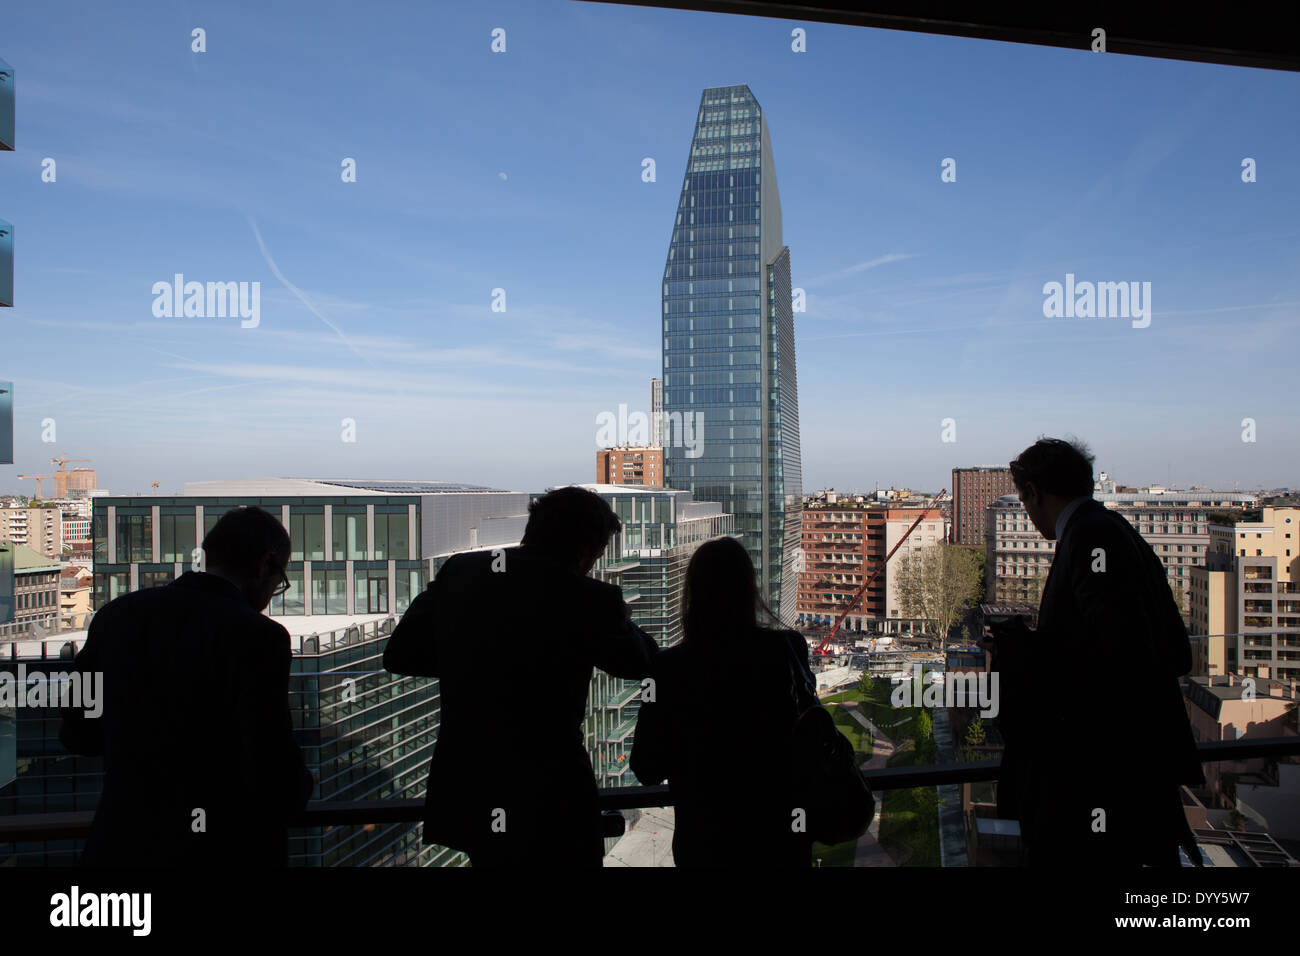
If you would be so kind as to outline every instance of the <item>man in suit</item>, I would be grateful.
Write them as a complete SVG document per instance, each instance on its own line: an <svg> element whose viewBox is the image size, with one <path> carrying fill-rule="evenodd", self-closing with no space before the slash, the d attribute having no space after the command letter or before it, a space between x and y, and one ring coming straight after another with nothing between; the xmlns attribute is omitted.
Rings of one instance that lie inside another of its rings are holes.
<svg viewBox="0 0 1300 956"><path fill-rule="evenodd" d="M999 800L1003 815L1018 816L1030 866L1178 866L1180 845L1199 866L1200 858L1180 803L1179 785L1204 782L1178 679L1192 668L1189 639L1161 563L1150 546L1125 518L1093 499L1092 456L1082 443L1042 438L1009 465L1029 519L1045 538L1058 542L1034 630L1019 618L994 628L990 648L1001 677L1001 728L1006 744Z"/></svg>
<svg viewBox="0 0 1300 956"><path fill-rule="evenodd" d="M394 674L440 678L441 721L428 776L424 841L467 851L474 866L600 866L604 852L596 782L584 743L583 724L593 667L622 678L644 679L658 646L633 623L619 588L586 576L622 525L607 503L593 492L576 486L557 489L533 501L520 547L466 553L449 559L429 586L411 605L388 641L383 665ZM503 613L521 622L517 628L499 625Z"/></svg>
<svg viewBox="0 0 1300 956"><path fill-rule="evenodd" d="M79 710L64 710L60 739L71 752L104 757L104 785L82 861L89 866L273 867L286 865L288 818L304 807L315 784L292 734L288 695L291 650L287 630L260 612L288 586L289 537L277 519L258 507L229 510L203 540L206 571L188 571L169 585L122 595L97 612L74 665L79 672L102 674L103 715L93 719Z"/></svg>

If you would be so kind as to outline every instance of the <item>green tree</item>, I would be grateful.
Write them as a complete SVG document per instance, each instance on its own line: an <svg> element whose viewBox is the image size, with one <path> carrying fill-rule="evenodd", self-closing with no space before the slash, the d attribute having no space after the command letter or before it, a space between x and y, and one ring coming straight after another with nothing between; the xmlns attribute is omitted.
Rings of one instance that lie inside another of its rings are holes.
<svg viewBox="0 0 1300 956"><path fill-rule="evenodd" d="M933 735L933 723L928 711L921 707L915 720L914 735L916 758L915 763L922 765L935 762L936 748Z"/></svg>
<svg viewBox="0 0 1300 956"><path fill-rule="evenodd" d="M967 725L964 737L965 747L964 759L969 761L976 758L975 749L983 745L986 739L986 730L980 717L976 717Z"/></svg>
<svg viewBox="0 0 1300 956"><path fill-rule="evenodd" d="M924 621L940 639L945 639L949 631L979 598L981 585L980 552L960 545L937 544L910 551L900 562L895 575L896 589L904 616Z"/></svg>

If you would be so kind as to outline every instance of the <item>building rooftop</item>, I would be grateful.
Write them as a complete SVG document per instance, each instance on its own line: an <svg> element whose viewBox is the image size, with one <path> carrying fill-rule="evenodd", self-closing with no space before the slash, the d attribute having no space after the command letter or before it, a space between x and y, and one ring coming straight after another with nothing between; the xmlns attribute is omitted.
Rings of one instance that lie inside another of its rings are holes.
<svg viewBox="0 0 1300 956"><path fill-rule="evenodd" d="M461 483L396 479L319 479L264 477L212 481L186 482L184 486L184 496L215 497L307 496L366 495L424 495L444 493L511 493L498 489Z"/></svg>
<svg viewBox="0 0 1300 956"><path fill-rule="evenodd" d="M1214 502L1255 503L1259 497L1252 493L1204 490L1191 491L1183 490L1140 490L1120 492L1094 492L1092 497L1102 503L1114 503L1118 504L1138 501L1157 501L1161 504L1172 505L1194 501L1203 503ZM1012 493L1000 496L993 504L1003 506L1018 506L1020 502L1019 494Z"/></svg>
<svg viewBox="0 0 1300 956"><path fill-rule="evenodd" d="M4 546L8 548L13 552L14 568L15 573L22 571L55 570L63 570L63 566L56 560L41 554L22 544L6 542Z"/></svg>
<svg viewBox="0 0 1300 956"><path fill-rule="evenodd" d="M1282 680L1270 678L1252 678L1254 685L1244 685L1242 676L1230 674L1228 675L1194 676L1188 679L1219 700L1240 700L1248 686L1256 699L1270 698L1274 699L1291 700L1300 699L1300 694L1297 690L1295 679Z"/></svg>

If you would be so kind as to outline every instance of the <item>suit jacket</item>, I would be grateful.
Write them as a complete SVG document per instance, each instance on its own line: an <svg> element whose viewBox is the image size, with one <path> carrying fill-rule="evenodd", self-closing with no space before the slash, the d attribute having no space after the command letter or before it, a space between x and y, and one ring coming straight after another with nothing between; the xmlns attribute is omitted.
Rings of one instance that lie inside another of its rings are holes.
<svg viewBox="0 0 1300 956"><path fill-rule="evenodd" d="M104 782L82 862L95 866L285 866L289 816L303 808L315 785L292 735L288 688L291 653L288 632L278 623L251 608L233 583L210 573L188 572L169 585L131 593L110 602L93 617L85 645L74 659L81 674L102 673L103 713L95 719L78 710L64 710L60 739L74 753L104 756Z"/></svg>
<svg viewBox="0 0 1300 956"><path fill-rule="evenodd" d="M449 560L426 590L413 601L387 643L383 665L394 674L436 677L440 681L441 720L428 777L424 841L468 851L474 859L508 863L570 863L599 866L603 855L597 787L582 731L593 667L625 679L645 678L658 645L631 621L619 587L579 574L526 547L459 554Z"/></svg>
<svg viewBox="0 0 1300 956"><path fill-rule="evenodd" d="M789 781L793 730L798 713L792 690L792 658L789 648L793 648L807 671L808 645L796 632L759 629L742 642L710 647L683 643L661 652L652 667L656 700L641 705L630 763L632 770L643 785L656 785L667 779L672 789L675 811L673 854L677 866L736 867L808 867L811 863L811 843L804 835L791 832L792 809L797 802L783 781ZM764 781L762 786L742 795L737 792L747 778ZM743 732L737 734L737 720L743 717Z"/></svg>
<svg viewBox="0 0 1300 956"><path fill-rule="evenodd" d="M1036 629L998 644L1002 729L1004 739L1003 784L1014 799L1031 859L1107 863L1167 862L1190 834L1177 795L1178 784L1201 784L1203 777L1178 680L1191 669L1190 642L1162 565L1152 549L1124 517L1089 499L1071 516L1062 533L1042 597Z"/></svg>

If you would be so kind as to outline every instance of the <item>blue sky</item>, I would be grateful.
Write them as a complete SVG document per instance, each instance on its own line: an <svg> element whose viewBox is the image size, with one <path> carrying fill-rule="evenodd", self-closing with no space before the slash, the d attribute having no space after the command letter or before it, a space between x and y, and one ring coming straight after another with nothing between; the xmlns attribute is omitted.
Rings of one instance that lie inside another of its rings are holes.
<svg viewBox="0 0 1300 956"><path fill-rule="evenodd" d="M139 3L130 16L102 4L8 5L0 14L0 54L17 72L18 150L0 155L0 216L16 227L16 308L0 312L0 378L15 381L15 466L0 466L0 490L35 490L15 475L47 470L54 454L89 458L112 491L180 490L183 481L258 475L426 478L525 490L593 478L597 415L648 407L648 378L659 374L660 279L701 89L747 82L770 122L793 284L809 296L796 328L805 487L947 486L952 466L1004 463L1041 433L1081 435L1119 481L1296 486L1300 435L1294 376L1300 295L1300 77L1293 74L807 23L807 53L790 51L792 22L555 1L472 5ZM154 318L152 286L180 272L189 280L261 282L260 325L242 329L237 318ZM1044 318L1044 282L1081 280L1151 282L1153 320ZM957 159L957 183L939 181L944 157ZM192 28L207 30L207 53L191 53ZM1257 160L1258 182L1241 182L1242 158ZM357 160L357 183L340 181L343 158ZM641 182L641 159L656 159L657 182ZM506 53L490 52L494 27L506 29ZM956 419L956 443L941 442L942 419ZM57 161L57 182L41 182L43 158ZM492 289L506 289L506 312L490 311ZM341 419L356 420L356 442L341 442ZM1256 419L1257 441L1240 441L1244 417ZM45 418L55 419L56 442L40 441Z"/></svg>

